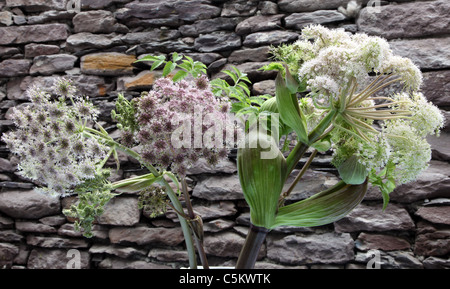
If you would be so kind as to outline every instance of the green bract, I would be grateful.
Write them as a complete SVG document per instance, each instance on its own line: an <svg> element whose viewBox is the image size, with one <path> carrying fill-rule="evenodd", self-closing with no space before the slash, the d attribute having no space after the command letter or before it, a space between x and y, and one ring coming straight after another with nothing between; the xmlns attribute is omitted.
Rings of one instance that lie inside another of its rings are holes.
<svg viewBox="0 0 450 289"><path fill-rule="evenodd" d="M262 134L257 132L251 132L246 138L245 147L238 150L237 162L240 182L246 200L250 207L251 218L252 224L260 227L271 228L274 224L278 201L284 184L284 179L286 168L286 160L278 148L277 143L274 139L266 134ZM274 155L268 155L267 158L264 157L268 150L275 150Z"/></svg>
<svg viewBox="0 0 450 289"><path fill-rule="evenodd" d="M276 99L277 105L281 120L295 131L298 137L299 141L304 143L308 143L308 139L305 120L302 117L301 110L299 109L298 102L296 95L297 87L295 80L291 78L287 78L289 80L285 81L279 72L275 81L276 85ZM288 71L286 71L286 75L290 75Z"/></svg>
<svg viewBox="0 0 450 289"><path fill-rule="evenodd" d="M331 188L322 192L316 194L309 198L280 208L273 227L282 226L297 226L304 227L319 226L335 222L345 216L361 202L365 195L367 188L367 180L359 185L349 185L342 181Z"/></svg>

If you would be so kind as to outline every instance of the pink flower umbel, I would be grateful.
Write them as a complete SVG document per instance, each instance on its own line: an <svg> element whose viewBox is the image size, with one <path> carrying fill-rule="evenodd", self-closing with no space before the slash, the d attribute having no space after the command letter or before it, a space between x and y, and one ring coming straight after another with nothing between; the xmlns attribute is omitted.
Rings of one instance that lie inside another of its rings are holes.
<svg viewBox="0 0 450 289"><path fill-rule="evenodd" d="M202 76L192 81L183 80L175 82L168 78L163 78L156 81L151 91L140 98L137 105L137 116L139 129L136 135L142 147L142 154L147 162L159 165L163 170L170 166L171 171L184 177L189 167L200 158L205 158L210 165L215 165L220 159L227 157L224 135L226 131L227 115L229 107L216 98L210 90L209 81L206 76Z"/></svg>

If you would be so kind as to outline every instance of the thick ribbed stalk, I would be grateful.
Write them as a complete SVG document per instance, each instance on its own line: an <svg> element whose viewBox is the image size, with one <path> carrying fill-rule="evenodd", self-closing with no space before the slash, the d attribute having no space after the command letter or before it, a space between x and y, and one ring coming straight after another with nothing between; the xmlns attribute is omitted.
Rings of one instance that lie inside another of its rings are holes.
<svg viewBox="0 0 450 289"><path fill-rule="evenodd" d="M254 226L256 225L251 224L243 247L241 251L236 265L236 269L250 269L254 268L260 249L267 235L270 230L266 228L262 227Z"/></svg>

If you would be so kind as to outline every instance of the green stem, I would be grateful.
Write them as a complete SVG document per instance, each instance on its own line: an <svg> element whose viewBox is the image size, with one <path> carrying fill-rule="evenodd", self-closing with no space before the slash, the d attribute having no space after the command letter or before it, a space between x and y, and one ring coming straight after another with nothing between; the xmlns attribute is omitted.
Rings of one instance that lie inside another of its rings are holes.
<svg viewBox="0 0 450 289"><path fill-rule="evenodd" d="M289 175L290 175L297 164L309 147L309 146L299 141L295 146L289 155L286 160L287 166L286 174L285 175L285 179L287 179Z"/></svg>
<svg viewBox="0 0 450 289"><path fill-rule="evenodd" d="M196 244L200 259L204 269L209 269L209 265L207 259L203 244L203 224L202 220L200 216L195 214L190 199L189 193L187 189L187 186L185 178L182 178L181 183L182 181L182 186L183 192L185 196L186 206L188 211L189 221L191 223L194 239Z"/></svg>
<svg viewBox="0 0 450 289"><path fill-rule="evenodd" d="M118 143L108 136L105 136L104 134L92 129L88 129L89 132L84 132L86 137L101 137L104 143L112 147L115 147L123 152L139 161L142 164L156 177L161 175L156 168L149 164L144 161L138 153ZM190 231L188 223L184 217L177 213L183 233L189 257L189 266L193 269L197 268L195 249L193 242L192 236ZM183 212L183 208L176 194L170 186L168 182L162 177L161 183L166 189L167 194L173 205L178 211Z"/></svg>
<svg viewBox="0 0 450 289"><path fill-rule="evenodd" d="M189 226L185 218L178 213L177 213L183 233L188 253L189 259L189 265L191 269L196 269L197 267L196 257L195 250L191 233ZM183 208L177 196L167 181L163 177L162 183L165 187L168 196L176 210L183 213Z"/></svg>
<svg viewBox="0 0 450 289"><path fill-rule="evenodd" d="M236 265L236 269L250 269L254 268L260 249L269 231L269 229L263 227L259 227L252 224L250 224L249 232L248 233L243 247L241 251Z"/></svg>
<svg viewBox="0 0 450 289"><path fill-rule="evenodd" d="M318 151L316 150L315 149L299 173L291 184L287 191L286 192L282 194L281 198L280 198L278 207L281 207L283 204L285 199L289 196L296 185L305 173L306 171L309 167L316 155Z"/></svg>
<svg viewBox="0 0 450 289"><path fill-rule="evenodd" d="M286 174L285 175L285 180L290 175L297 164L311 145L324 136L324 132L329 128L331 123L337 114L337 110L330 110L328 113L319 123L308 135L309 145L299 141L289 155L286 160L287 166Z"/></svg>
<svg viewBox="0 0 450 289"><path fill-rule="evenodd" d="M310 145L316 142L319 138L323 136L324 131L328 128L336 116L338 112L337 110L333 109L334 110L330 110L327 114L319 123L310 133L308 136L309 142Z"/></svg>

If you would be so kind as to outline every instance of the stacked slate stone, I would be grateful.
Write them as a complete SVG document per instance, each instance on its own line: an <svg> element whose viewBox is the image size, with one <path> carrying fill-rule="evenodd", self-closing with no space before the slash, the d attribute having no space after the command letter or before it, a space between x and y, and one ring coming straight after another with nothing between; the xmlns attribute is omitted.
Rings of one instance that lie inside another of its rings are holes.
<svg viewBox="0 0 450 289"><path fill-rule="evenodd" d="M445 116L449 119L450 97L450 2L446 0L428 1L383 1L382 6L366 7L368 0L358 1L364 7L360 11L347 6L349 0L318 1L300 0L259 1L255 0L79 0L0 0L0 129L2 133L12 128L11 108L28 105L24 91L33 83L48 88L57 76L64 76L75 81L82 93L89 96L102 111L100 121L114 137L119 135L109 115L117 94L122 93L132 98L151 87L162 71L149 72L149 65L132 63L147 54L183 53L207 64L210 78L225 76L219 72L234 65L248 74L253 83L252 94L274 94L274 74L257 70L269 61L269 46L296 41L303 26L316 22L331 28L342 28L351 33L363 32L387 38L396 53L411 58L424 72L423 93L444 111ZM377 256L383 268L450 268L450 171L449 130L447 126L439 138L432 138L433 158L430 167L413 183L401 186L392 193L390 205L383 212L381 194L372 188L362 203L349 215L336 223L316 228L284 227L271 232L260 253L256 268L365 268ZM124 194L112 200L94 226L94 237L88 240L74 230L73 220L66 218L62 213L77 197L54 199L34 192L32 184L16 175L17 160L1 143L0 148L0 268L66 268L74 258L72 249L77 250L81 268L179 268L189 264L182 233L173 210L154 218L138 208L138 194ZM188 181L195 211L204 219L206 252L212 265L234 265L249 226L249 215L239 183L234 156L230 154L230 159L213 168L201 161L188 172ZM321 156L290 196L291 201L303 199L334 184L338 180L332 169L325 165L329 160L326 154ZM144 173L139 164L120 154L121 169L114 174L113 180Z"/></svg>

